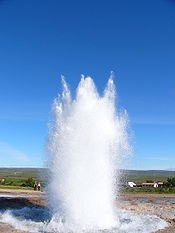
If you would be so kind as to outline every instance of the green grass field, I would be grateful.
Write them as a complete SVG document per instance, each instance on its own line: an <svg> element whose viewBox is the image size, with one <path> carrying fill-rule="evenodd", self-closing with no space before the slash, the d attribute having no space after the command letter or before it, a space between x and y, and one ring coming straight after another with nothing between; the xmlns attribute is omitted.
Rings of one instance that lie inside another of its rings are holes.
<svg viewBox="0 0 175 233"><path fill-rule="evenodd" d="M139 187L135 187L137 188L126 188L121 190L122 193L150 193L155 194L153 193L158 194L175 194L175 187L169 188L161 187L163 188L150 188L146 187L148 188L143 187L145 188Z"/></svg>
<svg viewBox="0 0 175 233"><path fill-rule="evenodd" d="M122 178L123 182L133 181L134 182L137 184L141 184L149 180L156 181L154 182L160 181L164 182L166 181L168 177L174 177L175 175L175 171L171 171L157 170L145 170L147 171L141 170L124 170L120 173L122 173Z"/></svg>
<svg viewBox="0 0 175 233"><path fill-rule="evenodd" d="M39 169L35 168L0 168L0 178L4 177L7 178L7 177L10 178L19 178L19 179L23 178L25 179L30 177L37 178L40 176L40 172L41 173L46 169L37 168Z"/></svg>
<svg viewBox="0 0 175 233"><path fill-rule="evenodd" d="M44 185L45 187L46 180L45 176L46 172L46 169L44 169L38 168L40 169L34 168L0 168L0 186L1 190L3 188L17 189L16 188L24 189L28 188L29 189L33 188L33 184L36 180L36 182L41 182L43 187Z"/></svg>
<svg viewBox="0 0 175 233"><path fill-rule="evenodd" d="M6 188L15 189L32 189L33 187L33 182L37 181L41 182L42 187L44 187L47 183L47 170L44 168L0 168L0 189ZM132 181L136 183L138 185L149 180L156 181L161 181L165 182L166 181L168 177L175 177L175 171L168 171L150 170L146 171L126 170L122 170L121 173L122 174L121 183L122 185L127 183L128 181ZM175 188L156 188L158 189L150 188L124 188L126 189L121 189L125 192L142 192L151 193L149 192L158 193L175 193Z"/></svg>

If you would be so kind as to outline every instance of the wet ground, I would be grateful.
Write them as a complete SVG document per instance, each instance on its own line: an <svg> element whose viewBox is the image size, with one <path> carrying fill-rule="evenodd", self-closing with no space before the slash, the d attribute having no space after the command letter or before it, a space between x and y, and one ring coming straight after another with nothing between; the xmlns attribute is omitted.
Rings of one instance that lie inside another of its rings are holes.
<svg viewBox="0 0 175 233"><path fill-rule="evenodd" d="M175 195L149 194L125 194L120 197L121 201L118 202L121 208L128 211L140 213L145 214L156 215L161 218L165 220L169 223L169 227L165 229L157 231L160 233L175 233ZM12 190L0 190L0 211L10 208L34 207L39 207L46 206L45 194L41 192ZM0 233L24 233L24 231L17 230L13 228L9 225L1 222L0 218Z"/></svg>
<svg viewBox="0 0 175 233"><path fill-rule="evenodd" d="M126 194L121 196L120 208L130 211L144 214L155 215L159 217L169 223L169 227L165 229L157 231L163 233L175 233L175 194L133 194L129 193L131 194Z"/></svg>
<svg viewBox="0 0 175 233"><path fill-rule="evenodd" d="M22 190L13 190L3 189L5 190L0 190L0 211L9 209L13 208L32 207L40 207L46 205L46 201L45 200L44 195L42 192L38 192ZM11 226L8 224L1 222L1 214L0 216L0 233L27 233L26 231L22 231L15 229Z"/></svg>

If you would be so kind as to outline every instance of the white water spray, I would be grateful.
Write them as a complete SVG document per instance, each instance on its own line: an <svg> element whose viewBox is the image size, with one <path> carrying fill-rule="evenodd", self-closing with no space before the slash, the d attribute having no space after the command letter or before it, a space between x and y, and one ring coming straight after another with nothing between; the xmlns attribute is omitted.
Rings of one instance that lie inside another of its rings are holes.
<svg viewBox="0 0 175 233"><path fill-rule="evenodd" d="M62 79L63 87L63 94L55 100L53 106L53 119L50 124L48 143L48 149L50 176L50 183L48 187L48 197L50 201L51 214L47 207L26 207L19 209L0 210L0 221L9 224L17 229L33 233L43 232L52 233L98 233L102 232L111 233L140 233L152 233L167 226L167 223L155 216L143 215L127 212L117 208L116 200L119 175L118 173L121 161L124 155L128 154L129 148L127 130L127 116L126 112L120 113L116 107L116 96L112 76L109 80L103 96L100 97L95 87L93 80L89 77L85 78L83 76L78 86L75 99L72 100L70 92L64 79Z"/></svg>
<svg viewBox="0 0 175 233"><path fill-rule="evenodd" d="M116 197L117 187L116 183L117 179L116 172L119 168L121 157L128 151L129 147L127 137L127 113L119 114L116 109L116 97L115 88L112 77L109 78L103 97L99 96L94 83L90 77L84 78L83 75L78 86L75 99L72 100L70 92L64 78L62 78L63 90L62 96L60 96L54 101L53 108L54 118L50 125L48 145L49 163L51 175L49 190L50 203L54 214L58 214L60 219L67 225L77 227L81 229L109 229L118 225L117 221L114 206L116 206Z"/></svg>

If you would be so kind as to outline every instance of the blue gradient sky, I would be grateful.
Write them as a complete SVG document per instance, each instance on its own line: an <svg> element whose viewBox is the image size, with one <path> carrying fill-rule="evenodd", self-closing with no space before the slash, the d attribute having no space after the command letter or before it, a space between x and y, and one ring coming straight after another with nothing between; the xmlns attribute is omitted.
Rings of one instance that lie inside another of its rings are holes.
<svg viewBox="0 0 175 233"><path fill-rule="evenodd" d="M162 169L175 168L175 1L163 0L141 0L76 1L44 0L40 1L8 0L0 1L0 166L22 166L39 167L44 165L45 152L45 142L47 134L47 125L51 103L61 89L59 76L64 74L73 91L76 87L82 73L92 76L101 94L112 69L115 73L115 77L119 98L119 106L127 109L130 118L133 135L134 154L124 167L136 169Z"/></svg>

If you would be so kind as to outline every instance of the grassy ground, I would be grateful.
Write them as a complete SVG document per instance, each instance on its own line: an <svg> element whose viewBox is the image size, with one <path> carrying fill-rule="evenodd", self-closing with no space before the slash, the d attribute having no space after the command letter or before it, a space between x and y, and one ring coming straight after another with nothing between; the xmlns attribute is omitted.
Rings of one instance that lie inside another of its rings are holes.
<svg viewBox="0 0 175 233"><path fill-rule="evenodd" d="M38 182L42 183L42 185L43 187L46 182L43 174L46 174L45 169L26 168L0 168L0 189L4 189L8 188L13 189L33 189L33 185L35 181Z"/></svg>
<svg viewBox="0 0 175 233"><path fill-rule="evenodd" d="M175 194L175 187L169 188L161 187L163 188L154 188L150 187L152 188L142 187L137 187L133 188L128 188L122 189L122 192L125 193L148 193L163 194Z"/></svg>
<svg viewBox="0 0 175 233"><path fill-rule="evenodd" d="M44 169L30 168L0 168L0 178L14 178L18 179L16 178L22 179L20 178L26 179L31 177L36 178L38 178L43 171L44 173Z"/></svg>
<svg viewBox="0 0 175 233"><path fill-rule="evenodd" d="M16 186L12 186L11 184L11 186L7 185L0 185L0 188L1 190L6 189L14 189L12 190L16 189L29 190L33 190L33 188L29 187Z"/></svg>
<svg viewBox="0 0 175 233"><path fill-rule="evenodd" d="M46 169L26 168L0 168L0 189L4 189L8 188L13 189L33 189L33 185L29 182L32 178L32 182L36 181L40 181L43 188L47 183L47 179L46 175L47 173ZM126 171L122 171L122 175L121 184L125 184L129 181L133 181L134 182L138 185L149 180L157 181L161 181L165 182L169 176L170 177L175 176L175 172L173 171L132 171L124 170ZM175 188L126 188L121 190L123 191L121 192L130 193L175 193Z"/></svg>
<svg viewBox="0 0 175 233"><path fill-rule="evenodd" d="M122 179L123 183L125 182L132 181L136 183L138 185L143 183L149 180L156 181L154 182L160 181L164 182L166 181L168 177L172 177L175 176L175 171L162 171L156 170L140 171L130 170L126 170L122 172Z"/></svg>

